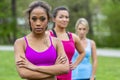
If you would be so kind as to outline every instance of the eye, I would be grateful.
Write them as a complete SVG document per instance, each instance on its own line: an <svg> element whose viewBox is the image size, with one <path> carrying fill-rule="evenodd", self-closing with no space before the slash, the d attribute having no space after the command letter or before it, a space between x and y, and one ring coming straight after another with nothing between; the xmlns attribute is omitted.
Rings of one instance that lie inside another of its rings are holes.
<svg viewBox="0 0 120 80"><path fill-rule="evenodd" d="M41 21L45 21L47 19L43 16L42 16L38 19Z"/></svg>
<svg viewBox="0 0 120 80"><path fill-rule="evenodd" d="M83 30L86 30L86 28L83 28Z"/></svg>
<svg viewBox="0 0 120 80"><path fill-rule="evenodd" d="M68 16L64 16L68 19L70 17Z"/></svg>
<svg viewBox="0 0 120 80"><path fill-rule="evenodd" d="M78 29L81 30L81 28Z"/></svg>
<svg viewBox="0 0 120 80"><path fill-rule="evenodd" d="M35 21L38 19L36 17L32 17L32 20Z"/></svg>
<svg viewBox="0 0 120 80"><path fill-rule="evenodd" d="M63 18L63 16L59 16L59 18Z"/></svg>

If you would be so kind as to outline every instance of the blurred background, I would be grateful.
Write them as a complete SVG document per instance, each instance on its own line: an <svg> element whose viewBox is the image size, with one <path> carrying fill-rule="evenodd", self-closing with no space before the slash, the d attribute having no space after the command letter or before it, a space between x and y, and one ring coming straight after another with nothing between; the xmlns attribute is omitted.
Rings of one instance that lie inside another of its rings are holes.
<svg viewBox="0 0 120 80"><path fill-rule="evenodd" d="M117 48L120 47L120 27L120 14L119 16L120 10L120 1L118 0L43 0L49 3L51 5L52 9L58 6L66 6L69 8L70 12L70 22L68 27L68 31L70 31L74 32L75 30L74 28L76 20L81 17L85 17L89 22L90 26L90 29L88 37L93 39L96 41L97 47L113 47ZM28 31L29 33L29 28L26 24L24 11L28 8L29 3L35 0L0 0L0 44L13 44L16 38L24 36Z"/></svg>
<svg viewBox="0 0 120 80"><path fill-rule="evenodd" d="M66 6L69 8L70 12L70 22L68 27L68 31L75 32L75 24L78 18L83 17L85 17L88 21L90 26L90 30L88 36L88 38L90 38L94 40L96 42L98 54L102 54L101 53L104 55L107 54L107 56L98 56L98 67L96 77L97 80L120 80L120 62L119 64L120 58L120 12L120 0L43 0L50 4L52 8L52 11L55 7L60 6ZM21 78L19 77L15 67L14 60L13 44L16 39L24 36L30 31L29 27L26 23L25 17L25 11L28 7L28 6L33 0L0 0L0 80L21 80ZM99 50L103 50L103 48L107 48L114 49L114 51L112 50L106 50L106 52L99 51ZM47 26L50 28L51 28L51 23ZM4 48L3 47L3 46L8 46Z"/></svg>

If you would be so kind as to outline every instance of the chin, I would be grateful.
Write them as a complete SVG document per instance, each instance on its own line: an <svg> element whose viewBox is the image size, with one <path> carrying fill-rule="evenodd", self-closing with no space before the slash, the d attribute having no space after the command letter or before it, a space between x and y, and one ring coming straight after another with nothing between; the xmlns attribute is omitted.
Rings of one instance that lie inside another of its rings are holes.
<svg viewBox="0 0 120 80"><path fill-rule="evenodd" d="M33 32L38 35L44 33L42 32Z"/></svg>

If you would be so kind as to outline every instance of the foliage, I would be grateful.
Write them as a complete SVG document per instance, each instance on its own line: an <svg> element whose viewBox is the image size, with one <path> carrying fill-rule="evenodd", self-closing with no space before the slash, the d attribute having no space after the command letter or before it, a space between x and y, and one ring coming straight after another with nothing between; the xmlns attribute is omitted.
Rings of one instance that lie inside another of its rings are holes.
<svg viewBox="0 0 120 80"><path fill-rule="evenodd" d="M120 1L118 0L107 0L105 1L101 1L101 5L102 5L101 9L103 16L104 14L106 18L103 20L101 25L99 25L99 26L98 30L99 28L101 31L101 34L105 32L109 35L106 36L105 34L101 35L101 38L100 35L100 34L95 37L96 43L97 41L98 46L105 47L117 47L115 48L120 47L120 42L119 44L120 37L120 33L119 35L120 30L119 25L120 27L120 22L119 24L120 18L120 14L119 16L120 11L120 7L119 4L120 6ZM100 29L104 29L105 30L102 30ZM97 38L99 38L100 36L100 39Z"/></svg>
<svg viewBox="0 0 120 80"><path fill-rule="evenodd" d="M69 8L70 12L70 24L68 26L68 31L70 31L74 32L75 28L74 30L75 23L79 17L83 17L87 18L90 24L91 25L91 12L89 8L89 4L90 4L89 0L75 0L77 1L69 0L44 0L47 2L52 6L52 10L53 9L58 6L67 6ZM6 25L8 26L9 25L9 26L8 28L10 29L7 29L9 31L5 33L3 32L2 31L6 30L4 29L5 30L1 30L1 36L3 38L1 42L0 43L11 43L11 41L14 37L14 36L18 34L18 31L16 30L19 30L14 28L16 27L12 27L16 25L14 24L16 23L9 22L11 23ZM21 18L25 17L24 12L26 8L27 10L29 3L30 3L34 0L24 0L26 1L20 0L16 0L17 17L17 18ZM6 3L7 2L1 4L5 4L1 6L7 6L7 4L10 8L11 4L10 4L12 0L10 2ZM7 13L12 11L11 10L11 9L6 9ZM12 17L12 14L8 14L11 16L7 17L9 16L4 16L7 18ZM90 30L91 28L90 32L92 35L93 31L91 26L89 27L91 27ZM20 25L18 25L16 26L17 28L21 27ZM25 35L27 33L20 33ZM2 26L7 26L3 24L2 24ZM22 26L26 26L27 25L22 25ZM72 4L72 5L70 4L71 2ZM53 2L55 3L52 3Z"/></svg>
<svg viewBox="0 0 120 80"><path fill-rule="evenodd" d="M60 6L66 6L69 8L70 12L70 22L67 29L70 31L75 32L75 26L74 28L76 22L78 18L83 17L85 17L88 21L90 26L90 30L88 36L90 38L95 40L97 44L98 47L120 47L119 38L120 40L120 33L119 35L120 30L119 25L120 27L120 22L119 24L120 18L119 14L120 12L120 1L118 0L74 0L43 0L50 4L52 8L52 11L55 7ZM23 24L22 25L18 24L16 26L16 22L15 22L12 14L11 3L12 0L0 0L0 37L0 44L12 44L14 40L14 37L17 36L17 38L26 35L29 30L29 28L27 25ZM28 7L28 5L34 0L16 0L16 7L17 15L17 19L20 18L25 18L25 11ZM18 30L19 28L19 32ZM18 29L15 29L16 28Z"/></svg>
<svg viewBox="0 0 120 80"><path fill-rule="evenodd" d="M0 42L2 44L9 44L13 43L14 36L14 32L17 30L14 30L16 26L16 19L14 18L15 14L14 16L12 10L12 4L11 6L12 2L9 0L10 1L6 0L1 0L0 5L0 13L1 11L0 16L0 27L1 25L0 30L0 39L1 37Z"/></svg>
<svg viewBox="0 0 120 80"><path fill-rule="evenodd" d="M10 35L9 34L11 26L9 25L11 25L10 22L10 10L9 12L10 6L9 1L5 0L1 0L0 3L0 43L3 42L7 42L8 38L6 37ZM3 39L4 37L4 41ZM9 6L6 6L7 5Z"/></svg>

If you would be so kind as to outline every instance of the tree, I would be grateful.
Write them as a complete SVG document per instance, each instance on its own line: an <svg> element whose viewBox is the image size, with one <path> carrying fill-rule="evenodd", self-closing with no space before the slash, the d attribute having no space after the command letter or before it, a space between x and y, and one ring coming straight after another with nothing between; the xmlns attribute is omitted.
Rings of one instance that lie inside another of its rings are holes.
<svg viewBox="0 0 120 80"><path fill-rule="evenodd" d="M15 1L17 0L10 0L12 1L8 0L10 1L6 0L1 0L0 5L0 13L1 11L0 16L0 27L1 25L0 30L0 39L1 37L0 42L2 44L10 44L14 42L16 38L16 5Z"/></svg>
<svg viewBox="0 0 120 80"><path fill-rule="evenodd" d="M101 21L101 23L99 23L96 25L97 27L95 28L99 29L100 34L97 34L97 36L95 36L97 44L100 46L105 47L120 47L119 38L120 40L120 33L119 35L120 30L119 25L120 27L120 22L119 24L120 18L120 14L119 16L120 11L120 7L119 4L120 6L120 1L118 0L103 0L99 1L99 9L101 13L104 17L104 19L102 20L99 20L99 22Z"/></svg>
<svg viewBox="0 0 120 80"><path fill-rule="evenodd" d="M119 23L120 19L120 14L119 16L120 10L120 1L118 0L111 0L113 1L108 1L108 5L107 3L106 6L104 10L105 15L107 15L107 18L105 22L106 22L107 26L109 26L110 30L111 36L110 36L108 41L110 45L108 46L119 47L120 47L120 42L119 44L120 37L120 33L119 35L120 30L119 25L120 27L120 21Z"/></svg>
<svg viewBox="0 0 120 80"><path fill-rule="evenodd" d="M11 5L12 9L11 7L12 15L12 21L13 33L13 38L12 42L14 42L16 39L16 32L17 28L15 27L17 27L16 18L17 17L16 14L16 0L11 0Z"/></svg>
<svg viewBox="0 0 120 80"><path fill-rule="evenodd" d="M3 44L8 42L9 38L8 38L11 33L10 32L11 26L10 28L11 23L10 25L11 22L10 13L9 9L10 11L10 6L9 2L11 1L5 0L0 0L0 43Z"/></svg>

